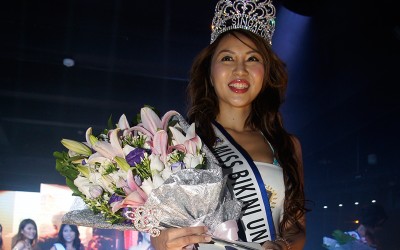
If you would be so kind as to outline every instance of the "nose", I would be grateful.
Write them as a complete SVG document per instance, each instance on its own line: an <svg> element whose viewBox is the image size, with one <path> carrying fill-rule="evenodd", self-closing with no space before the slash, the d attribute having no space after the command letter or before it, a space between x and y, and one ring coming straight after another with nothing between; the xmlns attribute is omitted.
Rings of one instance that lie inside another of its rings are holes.
<svg viewBox="0 0 400 250"><path fill-rule="evenodd" d="M246 75L248 73L245 62L242 60L238 60L240 61L237 61L235 65L234 72L233 72L234 74L239 76Z"/></svg>

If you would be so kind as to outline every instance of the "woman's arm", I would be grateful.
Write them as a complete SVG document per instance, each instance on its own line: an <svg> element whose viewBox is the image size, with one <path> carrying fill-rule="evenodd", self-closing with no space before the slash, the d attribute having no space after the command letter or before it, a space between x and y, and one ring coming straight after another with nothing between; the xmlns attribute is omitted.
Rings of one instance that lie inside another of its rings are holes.
<svg viewBox="0 0 400 250"><path fill-rule="evenodd" d="M303 214L299 220L300 224L302 225L304 230L303 232L299 232L297 228L293 225L289 225L288 229L283 232L283 239L285 239L290 246L290 250L302 250L304 247L306 239L306 221L305 214ZM296 137L292 136L292 140L294 145L295 155L298 161L299 173L300 181L302 186L304 186L304 174L303 167L302 154L301 143ZM285 245L286 243L281 241L280 243L278 240L278 243Z"/></svg>
<svg viewBox="0 0 400 250"><path fill-rule="evenodd" d="M174 228L162 230L160 235L157 237L151 237L151 242L153 247L157 250L182 250L185 246L198 243L207 242L211 242L211 237L205 233L207 233L207 228L203 226L197 227Z"/></svg>
<svg viewBox="0 0 400 250"><path fill-rule="evenodd" d="M306 240L306 225L305 214L303 214L299 220L300 224L304 227L304 231L299 231L295 225L288 225L287 229L283 233L282 238L279 238L273 242L269 241L265 242L262 246L266 249L281 250L303 250ZM295 155L298 162L299 170L299 174L301 185L304 185L304 178L302 158L302 154L301 145L298 139L293 136L292 139L294 145Z"/></svg>

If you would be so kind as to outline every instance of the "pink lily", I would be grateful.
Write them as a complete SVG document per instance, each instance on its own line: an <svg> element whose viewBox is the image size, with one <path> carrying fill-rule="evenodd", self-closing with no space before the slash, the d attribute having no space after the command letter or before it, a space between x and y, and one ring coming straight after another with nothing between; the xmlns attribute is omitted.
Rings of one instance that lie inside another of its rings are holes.
<svg viewBox="0 0 400 250"><path fill-rule="evenodd" d="M200 149L202 145L200 137L195 133L195 125L196 124L192 123L186 132L186 135L184 135L177 129L173 127L169 127L177 144L177 145L174 146L180 145L184 145L188 154L196 154L198 149Z"/></svg>
<svg viewBox="0 0 400 250"><path fill-rule="evenodd" d="M148 197L146 193L137 185L134 179L132 171L128 171L127 180L128 187L125 187L124 190L126 192L127 196L124 200L117 202L116 202L111 205L112 207L112 212L115 212L114 213L120 209L126 207L134 207L134 208L138 207L142 205L147 201Z"/></svg>
<svg viewBox="0 0 400 250"><path fill-rule="evenodd" d="M115 202L111 204L112 208L112 212L114 213L120 209L123 208L127 207L131 207L136 208L143 205L147 201L137 192L131 192L124 200L117 202Z"/></svg>
<svg viewBox="0 0 400 250"><path fill-rule="evenodd" d="M115 156L124 157L124 154L118 137L118 133L120 129L119 128L111 131L110 136L109 134L110 143L103 141L99 141L95 136L91 135L89 135L89 140L91 144L93 149L98 152L105 157L109 158L110 159L114 159Z"/></svg>
<svg viewBox="0 0 400 250"><path fill-rule="evenodd" d="M133 191L137 191L144 200L147 200L148 196L147 195L137 184L134 179L132 171L128 171L127 182L128 186L130 191L135 192Z"/></svg>
<svg viewBox="0 0 400 250"><path fill-rule="evenodd" d="M152 144L152 153L156 155L160 155L160 158L164 163L165 164L167 160L167 154L168 140L168 136L167 132L163 130L160 130L155 133Z"/></svg>
<svg viewBox="0 0 400 250"><path fill-rule="evenodd" d="M142 123L138 124L139 125L133 127L132 130L137 130L147 135L151 138L153 138L153 137L157 131L161 129L166 130L168 125L168 122L172 116L179 114L178 112L174 111L169 111L160 119L158 115L150 108L144 106L141 110L141 119Z"/></svg>

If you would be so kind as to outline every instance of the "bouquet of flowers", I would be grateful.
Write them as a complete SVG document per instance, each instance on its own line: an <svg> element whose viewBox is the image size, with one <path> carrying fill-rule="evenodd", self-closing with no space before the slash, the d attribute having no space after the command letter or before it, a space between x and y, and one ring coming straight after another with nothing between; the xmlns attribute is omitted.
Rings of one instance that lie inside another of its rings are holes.
<svg viewBox="0 0 400 250"><path fill-rule="evenodd" d="M155 237L164 227L178 227L205 224L212 230L217 230L218 226L227 221L236 220L240 215L241 203L231 198L225 188L225 180L219 167L217 161L195 132L194 124L189 125L177 111L168 111L161 119L151 107L143 107L138 118L138 124L131 127L125 115L121 116L117 124L97 135L93 135L92 127L87 129L85 142L64 139L60 142L67 148L68 152L54 152L57 172L66 177L66 183L84 203L83 208L73 209L64 216L63 222L73 224L100 228L129 229L149 232Z"/></svg>
<svg viewBox="0 0 400 250"><path fill-rule="evenodd" d="M332 234L333 238L327 237L323 237L323 247L330 250L373 250L376 249L369 246L361 241L356 239L350 235L341 231L342 230L334 230Z"/></svg>

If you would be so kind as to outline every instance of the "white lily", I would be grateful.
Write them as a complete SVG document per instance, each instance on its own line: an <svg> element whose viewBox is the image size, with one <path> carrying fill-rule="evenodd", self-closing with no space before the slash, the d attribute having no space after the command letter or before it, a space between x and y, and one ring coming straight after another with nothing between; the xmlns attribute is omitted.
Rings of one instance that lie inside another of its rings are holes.
<svg viewBox="0 0 400 250"><path fill-rule="evenodd" d="M154 185L151 179L150 178L146 178L148 179L143 180L142 185L140 186L143 191L148 195L150 195L151 191L154 189Z"/></svg>
<svg viewBox="0 0 400 250"><path fill-rule="evenodd" d="M110 193L113 194L114 192L113 188L113 184L115 184L114 179L109 175L101 175L100 182L101 182L100 186L102 187Z"/></svg>
<svg viewBox="0 0 400 250"><path fill-rule="evenodd" d="M194 155L188 154L184 157L183 161L185 164L186 168L194 168L203 162L203 157L200 153L200 155Z"/></svg>
<svg viewBox="0 0 400 250"><path fill-rule="evenodd" d="M150 168L152 171L156 170L158 172L162 171L165 167L164 163L161 161L159 155L152 154L149 156L150 162Z"/></svg>
<svg viewBox="0 0 400 250"><path fill-rule="evenodd" d="M122 129L120 130L125 130L130 128L129 122L128 121L125 115L126 114L122 114L119 119L118 124L118 128Z"/></svg>
<svg viewBox="0 0 400 250"><path fill-rule="evenodd" d="M86 178L81 176L76 176L78 177L74 180L74 184L78 189L81 192L88 198L91 198L91 195L89 190L91 186L93 186L90 182L90 180Z"/></svg>

